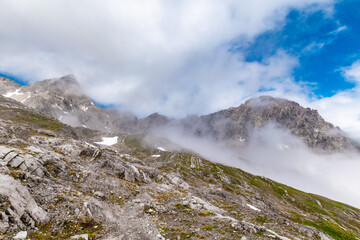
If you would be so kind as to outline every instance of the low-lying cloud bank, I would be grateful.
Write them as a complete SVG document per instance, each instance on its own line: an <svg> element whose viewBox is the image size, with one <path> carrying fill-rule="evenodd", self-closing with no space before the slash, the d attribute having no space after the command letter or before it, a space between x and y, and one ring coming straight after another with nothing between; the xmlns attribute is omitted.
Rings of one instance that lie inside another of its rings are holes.
<svg viewBox="0 0 360 240"><path fill-rule="evenodd" d="M352 152L331 154L326 154L316 153L308 148L303 141L286 130L282 129L270 124L260 129L254 130L246 146L234 148L226 144L217 142L208 138L202 138L190 136L175 128L158 129L152 133L158 136L168 138L173 142L183 147L199 154L209 160L242 169L253 174L267 177L271 179L304 191L317 194L358 207L360 207L360 176L359 172L360 166L360 154Z"/></svg>

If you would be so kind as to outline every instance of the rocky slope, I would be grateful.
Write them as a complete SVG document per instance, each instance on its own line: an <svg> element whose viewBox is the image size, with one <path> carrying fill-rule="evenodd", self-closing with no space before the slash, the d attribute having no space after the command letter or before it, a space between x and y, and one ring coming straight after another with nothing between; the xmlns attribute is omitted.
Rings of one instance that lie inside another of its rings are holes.
<svg viewBox="0 0 360 240"><path fill-rule="evenodd" d="M8 98L0 97L0 239L53 239L244 239L360 239L360 210L350 206L319 196L302 192L266 178L252 175L238 169L210 162L184 149L176 152L166 151L169 141L162 139L154 139L154 146L143 146L143 135L118 135L114 145L110 146L103 145L101 139L105 133L84 128L73 128Z"/></svg>

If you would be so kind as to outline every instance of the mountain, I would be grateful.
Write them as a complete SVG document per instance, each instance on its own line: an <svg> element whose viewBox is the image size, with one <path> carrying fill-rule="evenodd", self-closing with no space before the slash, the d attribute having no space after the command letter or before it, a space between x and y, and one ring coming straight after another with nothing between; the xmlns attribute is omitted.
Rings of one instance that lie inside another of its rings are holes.
<svg viewBox="0 0 360 240"><path fill-rule="evenodd" d="M100 107L95 103L85 94L80 85L72 75L68 75L57 79L51 79L38 82L25 86L21 86L8 79L4 78L0 78L0 86L8 86L2 91L4 96L9 97L22 103L27 106L53 117L66 124L76 127L83 127L108 132L132 132L136 131L137 119L133 114L120 112L114 109L108 109Z"/></svg>
<svg viewBox="0 0 360 240"><path fill-rule="evenodd" d="M359 144L346 137L340 129L325 121L316 111L309 108L304 108L297 103L289 100L263 96L247 100L244 104L207 115L199 116L193 115L180 120L174 119L155 113L139 120L135 115L109 108L102 108L95 103L85 94L80 85L72 75L68 75L61 78L41 81L25 86L21 86L13 81L6 78L0 78L1 94L21 102L25 105L53 117L66 124L76 127L83 127L111 133L135 133L148 132L155 128L174 127L182 130L185 134L203 137L210 137L219 141L227 141L240 147L245 144L251 139L253 131L269 124L274 124L280 128L289 130L294 135L299 137L312 149L324 151L342 151L359 149Z"/></svg>
<svg viewBox="0 0 360 240"><path fill-rule="evenodd" d="M102 138L106 133L86 128L73 128L60 122L56 118L46 115L15 100L0 96L0 239L102 239L271 239L360 239L360 210L356 208L316 195L303 192L263 177L255 176L238 169L211 162L185 149L174 151L166 150L171 143L165 139L152 139L154 146L143 145L144 135L118 134ZM164 119L160 116L154 115L152 119Z"/></svg>
<svg viewBox="0 0 360 240"><path fill-rule="evenodd" d="M289 130L294 135L302 139L310 148L328 151L341 151L359 149L359 144L346 137L344 133L338 128L327 122L319 115L317 111L307 108L301 107L298 103L284 99L269 97L271 96L261 96L261 97L250 99L240 106L231 108L199 117L195 116L191 116L181 121L180 125L186 133L190 132L195 135L200 136L209 136L219 140L230 140L243 142L247 142L252 136L253 129L259 129L271 123L280 128Z"/></svg>
<svg viewBox="0 0 360 240"><path fill-rule="evenodd" d="M1 77L0 75L0 94L2 94L6 95L6 93L11 92L15 92L16 90L17 89L21 87L21 85L5 77Z"/></svg>

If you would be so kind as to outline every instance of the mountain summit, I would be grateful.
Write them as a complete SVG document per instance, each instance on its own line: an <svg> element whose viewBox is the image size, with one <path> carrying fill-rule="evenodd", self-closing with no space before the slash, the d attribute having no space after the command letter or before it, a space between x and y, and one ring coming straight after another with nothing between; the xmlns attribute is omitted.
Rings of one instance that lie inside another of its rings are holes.
<svg viewBox="0 0 360 240"><path fill-rule="evenodd" d="M27 106L35 109L41 112L51 116L66 124L76 127L83 127L108 132L120 132L135 131L133 126L137 120L135 116L129 113L122 113L114 109L104 109L93 102L91 98L87 96L73 75L68 75L63 77L41 81L25 86L16 85L13 81L6 79L2 79L2 85L8 85L7 91L3 93L3 96L11 98L20 102Z"/></svg>
<svg viewBox="0 0 360 240"><path fill-rule="evenodd" d="M274 123L276 127L288 130L294 135L302 139L310 148L319 149L327 151L343 151L358 148L358 144L347 138L343 132L338 128L327 122L320 116L316 110L302 107L298 103L284 99L267 96L261 96L261 97L249 99L238 107L234 107L199 117L193 116L181 120L179 124L185 132L193 134L202 137L211 137L218 140L230 140L243 142L247 142L251 139L253 131Z"/></svg>

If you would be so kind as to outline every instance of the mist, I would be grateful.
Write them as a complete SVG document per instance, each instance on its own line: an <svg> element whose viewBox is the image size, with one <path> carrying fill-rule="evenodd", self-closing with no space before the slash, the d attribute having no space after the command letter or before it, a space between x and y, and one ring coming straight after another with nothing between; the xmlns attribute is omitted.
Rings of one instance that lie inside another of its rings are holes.
<svg viewBox="0 0 360 240"><path fill-rule="evenodd" d="M209 137L200 137L187 134L181 129L173 126L154 130L150 134L160 137L167 138L177 145L194 152L211 161L238 168L253 174L263 176L303 191L320 195L360 208L360 174L358 174L360 167L360 154L355 152L337 153L321 153L308 148L306 144L299 138L291 134L290 131L278 127L271 123L259 129L253 129L246 144L242 141L245 139L239 139L237 144L215 140ZM176 151L176 147L167 146L167 150Z"/></svg>

